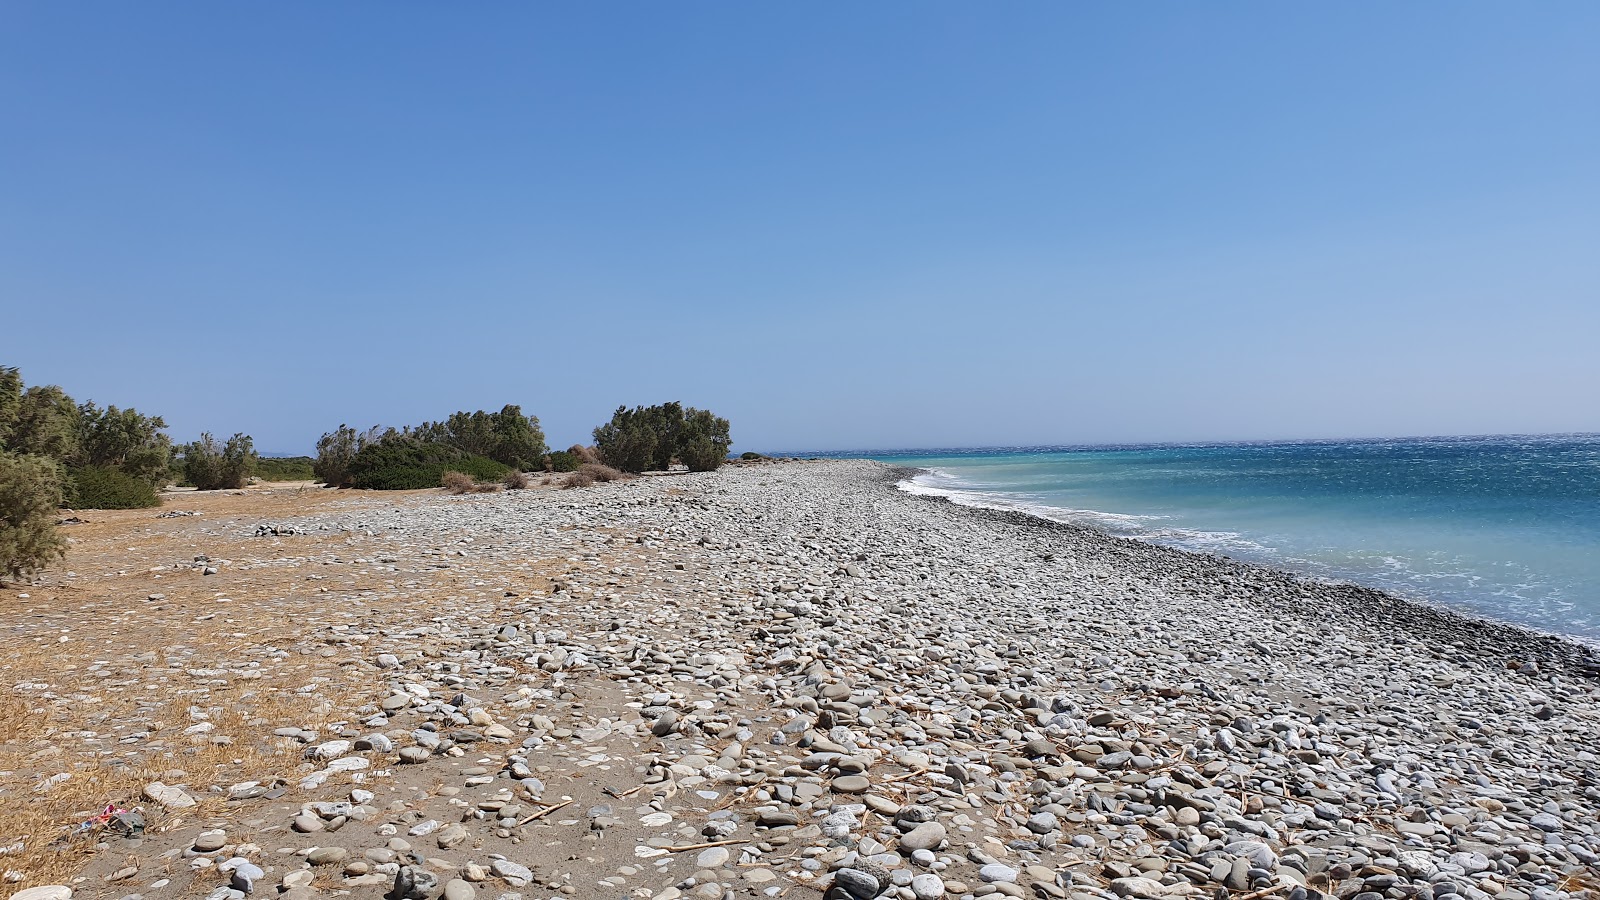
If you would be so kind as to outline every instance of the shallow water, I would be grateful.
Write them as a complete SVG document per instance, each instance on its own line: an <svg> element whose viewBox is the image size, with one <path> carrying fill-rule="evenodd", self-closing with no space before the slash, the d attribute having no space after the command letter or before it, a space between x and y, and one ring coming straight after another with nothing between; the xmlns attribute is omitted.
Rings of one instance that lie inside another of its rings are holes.
<svg viewBox="0 0 1600 900"><path fill-rule="evenodd" d="M1354 582L1595 643L1600 641L1600 435L1572 435L1100 447L1002 448L841 454L930 469L906 486L908 490L944 495L959 503L1020 510L1058 520L1092 525L1116 534L1283 567L1314 576Z"/></svg>

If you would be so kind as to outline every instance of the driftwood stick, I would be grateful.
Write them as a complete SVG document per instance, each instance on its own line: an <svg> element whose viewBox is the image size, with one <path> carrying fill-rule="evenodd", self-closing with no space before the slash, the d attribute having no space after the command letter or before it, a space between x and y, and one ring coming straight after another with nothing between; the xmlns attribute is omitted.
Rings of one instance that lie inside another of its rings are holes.
<svg viewBox="0 0 1600 900"><path fill-rule="evenodd" d="M522 827L551 813L575 802L575 800L568 800L563 802L549 806L528 816L517 823L517 827Z"/></svg>

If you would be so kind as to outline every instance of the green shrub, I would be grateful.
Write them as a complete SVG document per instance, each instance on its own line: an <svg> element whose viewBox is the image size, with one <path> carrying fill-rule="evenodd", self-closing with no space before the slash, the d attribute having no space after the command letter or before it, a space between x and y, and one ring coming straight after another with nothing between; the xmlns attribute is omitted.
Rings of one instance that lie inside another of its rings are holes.
<svg viewBox="0 0 1600 900"><path fill-rule="evenodd" d="M667 470L676 458L693 471L713 471L725 461L731 444L728 420L719 418L707 410L684 409L680 403L672 402L653 407L618 408L610 421L594 430L594 437L600 454L606 464L625 471L637 473L652 470Z"/></svg>
<svg viewBox="0 0 1600 900"><path fill-rule="evenodd" d="M68 465L110 467L131 476L148 481L156 489L170 482L169 466L173 455L171 441L162 431L167 425L161 417L146 417L133 409L120 410L114 404L102 410L91 401L79 406L77 419L78 455Z"/></svg>
<svg viewBox="0 0 1600 900"><path fill-rule="evenodd" d="M352 480L350 468L355 457L363 448L377 440L376 427L362 433L347 425L341 424L337 430L323 435L317 443L317 456L313 466L314 477L331 487L350 487Z"/></svg>
<svg viewBox="0 0 1600 900"><path fill-rule="evenodd" d="M446 471L460 472L480 482L498 481L509 469L506 465L483 457L468 455L448 445L422 441L411 435L390 431L355 454L349 466L349 483L355 488L383 490L409 490L439 487Z"/></svg>
<svg viewBox="0 0 1600 900"><path fill-rule="evenodd" d="M748 450L740 455L740 460L749 461L759 460L767 458L762 454Z"/></svg>
<svg viewBox="0 0 1600 900"><path fill-rule="evenodd" d="M129 475L116 468L102 466L89 466L70 470L65 499L67 506L76 509L99 509L104 510L146 508L160 506L162 501L149 481Z"/></svg>
<svg viewBox="0 0 1600 900"><path fill-rule="evenodd" d="M536 416L524 416L519 405L506 405L499 412L491 413L484 411L452 413L444 422L427 422L408 433L424 442L448 445L465 455L485 457L510 467L521 469L536 466L546 452L545 438Z"/></svg>
<svg viewBox="0 0 1600 900"><path fill-rule="evenodd" d="M57 532L55 521L63 496L59 467L48 459L0 452L0 572L14 579L30 575L65 555L66 541Z"/></svg>
<svg viewBox="0 0 1600 900"><path fill-rule="evenodd" d="M316 478L313 458L306 456L294 457L262 457L257 459L256 476L259 480L271 482L292 481L310 481Z"/></svg>
<svg viewBox="0 0 1600 900"><path fill-rule="evenodd" d="M203 433L200 439L181 448L185 480L199 490L235 489L242 488L254 473L256 461L252 437L238 432L223 445L219 445L209 433Z"/></svg>
<svg viewBox="0 0 1600 900"><path fill-rule="evenodd" d="M582 461L578 456L569 451L554 451L546 455L547 462L546 467L547 471L559 473L577 471Z"/></svg>

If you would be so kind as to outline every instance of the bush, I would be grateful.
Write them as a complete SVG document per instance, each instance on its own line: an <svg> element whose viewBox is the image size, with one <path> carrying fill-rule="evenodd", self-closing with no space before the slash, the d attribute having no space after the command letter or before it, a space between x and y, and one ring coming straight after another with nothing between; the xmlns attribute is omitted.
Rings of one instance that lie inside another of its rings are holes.
<svg viewBox="0 0 1600 900"><path fill-rule="evenodd" d="M441 482L446 491L452 494L458 495L470 492L475 488L475 482L471 477L463 473L455 471L446 471L442 474Z"/></svg>
<svg viewBox="0 0 1600 900"><path fill-rule="evenodd" d="M594 430L596 445L605 463L624 471L637 473L652 470L667 470L676 458L693 471L711 471L725 461L731 444L728 421L705 410L684 409L680 403L672 402L653 407L618 408L610 421Z"/></svg>
<svg viewBox="0 0 1600 900"><path fill-rule="evenodd" d="M63 497L59 467L46 458L0 452L0 572L14 579L33 574L65 555L66 541L57 532L55 518Z"/></svg>
<svg viewBox="0 0 1600 900"><path fill-rule="evenodd" d="M528 475L518 470L513 470L506 473L502 480L503 486L509 490L518 490L530 488L531 480Z"/></svg>
<svg viewBox="0 0 1600 900"><path fill-rule="evenodd" d="M341 488L351 486L352 480L350 468L358 452L376 441L376 427L362 433L347 425L342 424L334 432L326 433L317 442L317 456L313 466L313 477L331 487Z"/></svg>
<svg viewBox="0 0 1600 900"><path fill-rule="evenodd" d="M546 455L546 471L559 473L576 471L582 462L582 459L571 451L554 451Z"/></svg>
<svg viewBox="0 0 1600 900"><path fill-rule="evenodd" d="M444 422L424 423L409 434L425 442L448 445L465 455L485 457L512 468L526 468L537 465L546 452L545 439L536 416L523 416L519 405L506 405L499 412L491 413L484 411L452 413Z"/></svg>
<svg viewBox="0 0 1600 900"><path fill-rule="evenodd" d="M695 472L715 471L726 460L731 443L728 420L716 417L709 411L690 408L685 414L683 423L678 432L678 446L677 455L686 467Z"/></svg>
<svg viewBox="0 0 1600 900"><path fill-rule="evenodd" d="M496 481L509 470L505 465L482 457L466 455L447 445L422 441L410 435L391 431L361 449L350 462L348 480L351 486L364 489L391 490L408 490L439 487L446 471L459 472L477 481Z"/></svg>
<svg viewBox="0 0 1600 900"><path fill-rule="evenodd" d="M181 448L185 481L201 490L236 489L244 487L254 472L256 463L252 437L237 432L223 445L219 445L209 433L203 433L200 439Z"/></svg>
<svg viewBox="0 0 1600 900"><path fill-rule="evenodd" d="M575 471L567 474L561 484L562 489L570 489L590 486L595 483L595 479L591 474L581 471Z"/></svg>
<svg viewBox="0 0 1600 900"><path fill-rule="evenodd" d="M596 463L586 463L578 468L579 473L587 476L595 482L609 483L615 481L623 480L627 477L623 472L611 467Z"/></svg>
<svg viewBox="0 0 1600 900"><path fill-rule="evenodd" d="M98 509L102 510L159 507L162 501L149 481L129 475L115 468L100 466L89 466L70 471L65 498L67 506L77 509Z"/></svg>
<svg viewBox="0 0 1600 900"><path fill-rule="evenodd" d="M295 457L262 457L257 459L256 476L259 480L271 482L294 481L310 481L316 479L313 458L305 456Z"/></svg>
<svg viewBox="0 0 1600 900"><path fill-rule="evenodd" d="M764 459L768 458L762 454L748 450L740 455L740 459L746 461L751 461Z"/></svg>

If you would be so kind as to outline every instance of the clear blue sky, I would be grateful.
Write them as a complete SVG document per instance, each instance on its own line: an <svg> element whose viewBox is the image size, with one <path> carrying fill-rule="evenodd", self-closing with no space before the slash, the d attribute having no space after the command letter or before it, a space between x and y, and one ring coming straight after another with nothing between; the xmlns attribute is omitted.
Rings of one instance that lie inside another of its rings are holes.
<svg viewBox="0 0 1600 900"><path fill-rule="evenodd" d="M337 424L403 424L512 401L539 415L555 445L580 440L617 405L680 400L730 417L737 450L1600 430L1600 3L836 4L6 3L0 3L0 360L83 398L165 414L176 438L249 431L263 450L303 451Z"/></svg>

